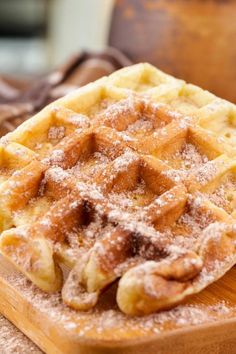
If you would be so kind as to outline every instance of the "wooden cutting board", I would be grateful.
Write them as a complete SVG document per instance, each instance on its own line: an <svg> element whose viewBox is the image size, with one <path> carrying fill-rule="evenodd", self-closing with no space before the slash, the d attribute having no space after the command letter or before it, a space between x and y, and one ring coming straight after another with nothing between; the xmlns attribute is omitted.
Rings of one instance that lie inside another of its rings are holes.
<svg viewBox="0 0 236 354"><path fill-rule="evenodd" d="M114 301L115 288L111 288L102 298L95 310L86 313L76 312L69 309L61 303L59 294L47 295L35 288L5 260L0 255L0 312L12 322L44 351L49 354L72 354L111 353L122 354L128 353L143 354L156 353L187 354L206 353L229 354L236 353L236 268L233 269L221 279L198 295L193 297L184 304L179 306L175 309L140 318L132 318L124 315L118 310Z"/></svg>

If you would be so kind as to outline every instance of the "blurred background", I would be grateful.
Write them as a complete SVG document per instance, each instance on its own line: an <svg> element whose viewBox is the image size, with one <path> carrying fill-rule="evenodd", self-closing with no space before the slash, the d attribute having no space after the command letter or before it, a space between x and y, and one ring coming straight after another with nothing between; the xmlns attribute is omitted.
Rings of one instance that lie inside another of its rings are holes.
<svg viewBox="0 0 236 354"><path fill-rule="evenodd" d="M236 102L236 45L236 0L130 0L0 0L0 73L12 75L25 78L39 76L50 71L70 58L72 54L85 50L94 52L103 50L108 46L112 46L118 49L133 62L148 61L165 71L209 90L220 96Z"/></svg>
<svg viewBox="0 0 236 354"><path fill-rule="evenodd" d="M72 54L77 52L82 49L98 50L102 49L106 46L109 26L113 2L112 0L0 0L0 72L21 75L39 74L49 70L65 60Z"/></svg>
<svg viewBox="0 0 236 354"><path fill-rule="evenodd" d="M209 90L219 96L236 103L236 0L0 0L0 137L12 130L50 102L78 87L132 63L148 61L168 73Z"/></svg>

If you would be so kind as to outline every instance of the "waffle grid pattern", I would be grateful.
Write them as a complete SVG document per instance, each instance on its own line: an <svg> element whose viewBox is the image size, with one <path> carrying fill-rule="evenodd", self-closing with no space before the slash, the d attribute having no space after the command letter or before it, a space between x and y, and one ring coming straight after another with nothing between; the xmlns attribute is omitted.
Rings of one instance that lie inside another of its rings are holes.
<svg viewBox="0 0 236 354"><path fill-rule="evenodd" d="M199 88L167 75L147 64L140 64L120 70L106 78L101 79L55 102L1 140L0 211L1 230L0 251L6 257L37 286L46 292L61 291L63 301L74 309L86 310L96 305L100 295L111 284L120 278L117 293L117 303L123 312L133 315L142 315L173 306L192 294L196 293L220 277L235 264L235 218L236 188L235 177L236 165L234 143L235 106Z"/></svg>

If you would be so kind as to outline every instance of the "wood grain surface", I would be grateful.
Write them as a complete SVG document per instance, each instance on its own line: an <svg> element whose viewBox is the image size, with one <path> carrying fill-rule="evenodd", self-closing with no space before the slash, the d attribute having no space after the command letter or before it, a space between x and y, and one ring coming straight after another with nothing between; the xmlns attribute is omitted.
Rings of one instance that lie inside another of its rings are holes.
<svg viewBox="0 0 236 354"><path fill-rule="evenodd" d="M43 352L28 338L19 330L11 323L4 317L0 314L0 353L3 354L43 354Z"/></svg>
<svg viewBox="0 0 236 354"><path fill-rule="evenodd" d="M123 51L135 62L148 61L168 73L209 90L220 97L236 102L236 44L236 0L189 0L117 0L114 9L111 25L109 44Z"/></svg>
<svg viewBox="0 0 236 354"><path fill-rule="evenodd" d="M186 354L191 352L191 354L224 353L231 354L235 353L236 339L236 268L233 269L221 279L198 295L192 298L175 310L171 310L164 313L152 315L147 318L123 318L110 298L110 293L106 295L96 311L85 313L77 313L66 308L56 300L55 295L47 296L38 290L34 289L21 275L16 272L6 260L0 257L0 311L44 351L49 354L71 354L112 353L121 354L130 353L140 354L161 353ZM84 330L89 327L88 331ZM103 323L103 327L99 326Z"/></svg>

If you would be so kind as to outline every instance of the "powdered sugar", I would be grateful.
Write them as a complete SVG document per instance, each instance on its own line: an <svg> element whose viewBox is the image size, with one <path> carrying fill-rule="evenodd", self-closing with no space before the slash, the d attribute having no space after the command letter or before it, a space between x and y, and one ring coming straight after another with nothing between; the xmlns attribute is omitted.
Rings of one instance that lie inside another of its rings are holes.
<svg viewBox="0 0 236 354"><path fill-rule="evenodd" d="M139 119L134 123L129 125L127 129L127 132L134 134L136 133L140 133L140 132L144 134L145 132L145 134L152 131L154 127L153 128L153 123L151 121L143 119Z"/></svg>
<svg viewBox="0 0 236 354"><path fill-rule="evenodd" d="M213 163L212 164L208 164L204 166L203 166L197 171L196 180L202 185L206 184L208 182L213 179L217 171L216 168Z"/></svg>
<svg viewBox="0 0 236 354"><path fill-rule="evenodd" d="M65 130L66 130L64 126L53 126L49 128L48 133L48 139L51 140L59 140L63 138L64 138L65 134Z"/></svg>
<svg viewBox="0 0 236 354"><path fill-rule="evenodd" d="M78 128L88 128L90 125L89 118L87 116L80 114L74 114L70 116L67 119L68 122L74 125Z"/></svg>
<svg viewBox="0 0 236 354"><path fill-rule="evenodd" d="M190 170L198 168L208 162L208 159L206 155L200 154L197 148L197 147L190 143L186 143L179 152L176 152L172 157L171 155L171 160L173 160L174 166L179 162L179 166L177 165L178 169L181 170Z"/></svg>
<svg viewBox="0 0 236 354"><path fill-rule="evenodd" d="M18 330L6 319L0 315L0 350L1 354L20 354L24 353L31 354L29 353L36 354L40 354L42 353L40 349L34 344L22 333Z"/></svg>
<svg viewBox="0 0 236 354"><path fill-rule="evenodd" d="M210 193L205 192L204 195L206 197L213 203L219 207L223 208L226 211L230 214L234 211L236 204L236 183L232 176L230 176L224 181L219 181L219 185L215 190Z"/></svg>
<svg viewBox="0 0 236 354"><path fill-rule="evenodd" d="M210 305L204 305L198 304L194 305L188 304L178 306L174 309L142 317L132 317L122 314L117 308L111 300L115 289L111 289L103 298L99 305L94 310L85 313L71 310L62 304L59 294L51 295L47 295L28 283L21 275L8 278L8 281L13 284L36 310L47 315L48 321L44 330L50 332L50 328L56 325L60 327L63 326L65 330L79 337L126 340L127 336L134 338L142 337L172 330L176 328L189 328L189 326L195 326L200 324L213 322L219 319L228 318L236 313L236 309L221 300Z"/></svg>
<svg viewBox="0 0 236 354"><path fill-rule="evenodd" d="M127 150L124 154L119 157L114 161L114 165L113 166L115 171L121 171L128 170L129 165L135 161L138 161L139 158L138 155L133 152L129 150Z"/></svg>

